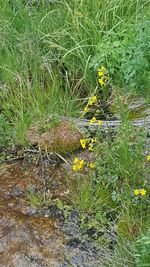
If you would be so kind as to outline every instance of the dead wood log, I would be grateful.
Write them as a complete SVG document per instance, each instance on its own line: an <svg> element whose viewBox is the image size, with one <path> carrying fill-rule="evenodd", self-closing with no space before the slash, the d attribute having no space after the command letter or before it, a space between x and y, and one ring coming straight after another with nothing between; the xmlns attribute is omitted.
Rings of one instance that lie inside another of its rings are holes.
<svg viewBox="0 0 150 267"><path fill-rule="evenodd" d="M71 122L76 124L81 130L85 128L89 128L89 127L94 129L96 127L100 129L108 130L110 128L114 129L120 125L121 121L117 119L113 118L115 119L104 120L102 121L102 125L98 125L98 124L99 123L95 122L91 125L89 124L89 120L82 118L76 118L64 117L60 117L62 118L71 121ZM150 130L150 110L149 108L146 112L144 117L131 120L131 124L132 124L137 127L141 127L147 131L149 132Z"/></svg>

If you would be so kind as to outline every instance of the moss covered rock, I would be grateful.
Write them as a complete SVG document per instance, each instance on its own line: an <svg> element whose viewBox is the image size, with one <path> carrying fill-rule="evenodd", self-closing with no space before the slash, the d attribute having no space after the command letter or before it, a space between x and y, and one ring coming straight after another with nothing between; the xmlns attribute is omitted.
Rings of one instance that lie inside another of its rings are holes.
<svg viewBox="0 0 150 267"><path fill-rule="evenodd" d="M44 132L44 128L41 134L38 126L32 126L26 133L26 140L29 142L33 145L38 145L41 150L44 150L50 152L56 152L67 153L72 152L80 148L80 139L82 138L82 134L80 133L79 129L76 128L76 126L67 121L62 121L58 123L58 124L51 128L45 131Z"/></svg>

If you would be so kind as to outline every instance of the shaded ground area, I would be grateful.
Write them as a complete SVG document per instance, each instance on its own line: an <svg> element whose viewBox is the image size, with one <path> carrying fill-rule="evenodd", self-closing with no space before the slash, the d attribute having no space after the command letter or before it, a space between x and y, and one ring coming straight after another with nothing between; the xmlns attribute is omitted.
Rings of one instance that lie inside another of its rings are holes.
<svg viewBox="0 0 150 267"><path fill-rule="evenodd" d="M53 267L86 266L101 266L96 264L98 264L102 251L96 249L92 243L83 238L78 222L78 217L75 211L71 213L66 221L64 220L64 216L51 201L42 207L37 209L32 207L27 200L25 189L30 185L39 191L44 189L44 197L46 198L48 193L51 192L51 199L54 199L58 197L64 197L67 192L61 167L55 162L51 163L47 160L40 162L37 165L24 160L10 164L3 162L0 166L0 241L0 255L1 253L0 267L24 267L28 266L35 267Z"/></svg>

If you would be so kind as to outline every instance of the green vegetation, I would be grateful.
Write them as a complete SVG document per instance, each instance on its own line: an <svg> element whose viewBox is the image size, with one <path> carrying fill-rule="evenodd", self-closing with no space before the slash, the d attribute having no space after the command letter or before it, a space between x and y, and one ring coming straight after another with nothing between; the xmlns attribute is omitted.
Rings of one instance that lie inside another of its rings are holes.
<svg viewBox="0 0 150 267"><path fill-rule="evenodd" d="M149 192L150 188L149 177L150 147L145 148L145 140L147 133L142 127L135 128L129 119L144 116L150 97L150 0L95 0L27 1L19 0L9 1L0 1L0 144L0 148L18 144L23 146L27 145L24 136L25 132L34 121L39 122L41 129L50 128L58 122L57 115L66 116L84 116L90 119L89 126L96 122L103 125L103 118L107 118L107 114L110 110L121 122L115 133L111 130L106 133L100 128L92 138L88 132L81 144L84 149L88 148L92 156L91 161L87 162L81 158L76 158L73 164L73 177L67 178L68 187L71 192L70 200L72 204L81 213L81 226L95 231L92 237L97 243L108 246L111 242L108 232L114 233L113 255L105 257L103 266L150 266L149 231L150 220L149 215ZM27 194L28 201L35 207L40 207L44 202L42 195L29 190ZM142 99L144 106L131 112L128 105L136 99ZM52 118L51 122L45 123L48 118Z"/></svg>
<svg viewBox="0 0 150 267"><path fill-rule="evenodd" d="M138 266L140 267L145 266L149 266L150 260L150 235L149 230L146 234L142 234L136 242L135 245L135 249L136 265L134 266Z"/></svg>
<svg viewBox="0 0 150 267"><path fill-rule="evenodd" d="M149 180L150 170L149 165L150 155L145 155L144 147L146 134L142 127L138 129L133 126L130 121L130 114L126 100L116 94L116 106L117 114L121 122L117 128L114 136L108 131L106 135L101 130L97 130L96 137L91 138L87 137L81 140L82 148L91 150L92 145L92 159L88 160L84 160L80 157L74 159L72 168L75 173L75 179L70 178L68 183L71 193L71 199L75 206L81 214L81 227L87 228L93 232L92 239L101 244L108 246L115 240L116 244L115 254L111 259L111 263L105 266L122 266L119 259L124 258L124 263L128 266L135 266L134 262L140 262L141 266L150 266L148 265L142 265L142 261L147 262L145 251L149 251L148 243L144 242L145 239L138 239L142 232L149 231L150 216L149 193L150 187ZM142 247L141 254L137 255L132 247L133 242L135 242L137 251ZM94 117L88 123L93 124L95 120ZM104 264L108 261L105 257ZM107 233L113 233L112 237ZM87 103L95 104L90 101ZM145 237L147 241L148 236ZM120 251L120 245L122 248Z"/></svg>
<svg viewBox="0 0 150 267"><path fill-rule="evenodd" d="M40 193L33 192L35 191L30 185L30 189L29 187L25 190L26 198L28 202L32 207L36 209L36 208L40 208L44 203L44 194Z"/></svg>

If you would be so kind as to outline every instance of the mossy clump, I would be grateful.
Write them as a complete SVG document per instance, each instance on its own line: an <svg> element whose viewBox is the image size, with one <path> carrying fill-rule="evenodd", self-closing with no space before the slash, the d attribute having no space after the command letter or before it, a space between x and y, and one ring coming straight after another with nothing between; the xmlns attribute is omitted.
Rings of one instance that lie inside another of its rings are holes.
<svg viewBox="0 0 150 267"><path fill-rule="evenodd" d="M56 152L65 154L66 153L70 153L80 148L80 139L82 138L82 134L80 132L71 122L65 121L61 121L55 125L47 130L46 128L44 132L43 127L42 133L40 132L38 127L36 125L31 127L26 133L26 140L33 145L38 145L41 150L49 152Z"/></svg>

